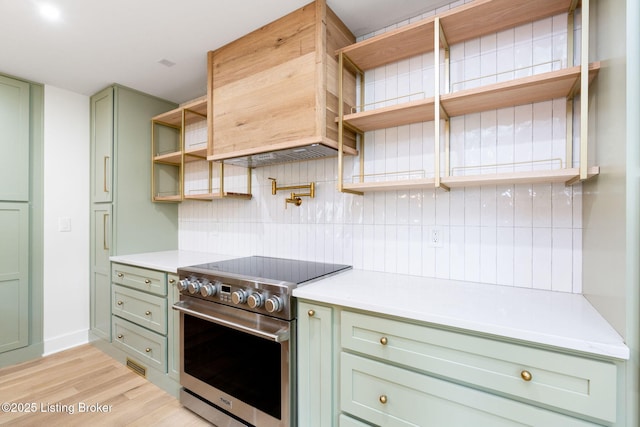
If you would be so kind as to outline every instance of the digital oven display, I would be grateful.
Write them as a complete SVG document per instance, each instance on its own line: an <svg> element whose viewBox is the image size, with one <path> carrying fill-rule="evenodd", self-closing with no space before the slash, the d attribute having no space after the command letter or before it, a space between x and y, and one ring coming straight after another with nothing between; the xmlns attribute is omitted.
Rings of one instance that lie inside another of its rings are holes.
<svg viewBox="0 0 640 427"><path fill-rule="evenodd" d="M231 287L227 285L221 285L220 292L222 293L229 294L231 291Z"/></svg>

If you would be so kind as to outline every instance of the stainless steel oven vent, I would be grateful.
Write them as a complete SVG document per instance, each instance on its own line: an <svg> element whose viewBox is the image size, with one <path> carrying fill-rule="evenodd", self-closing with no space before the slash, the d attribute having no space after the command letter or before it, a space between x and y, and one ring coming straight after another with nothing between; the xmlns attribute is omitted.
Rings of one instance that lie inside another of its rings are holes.
<svg viewBox="0 0 640 427"><path fill-rule="evenodd" d="M146 378L146 376L147 368L127 357L126 360L126 366L135 373L139 375L144 378Z"/></svg>
<svg viewBox="0 0 640 427"><path fill-rule="evenodd" d="M328 157L337 156L337 149L318 143L275 151L256 154L221 160L226 164L253 168L289 162L309 160Z"/></svg>

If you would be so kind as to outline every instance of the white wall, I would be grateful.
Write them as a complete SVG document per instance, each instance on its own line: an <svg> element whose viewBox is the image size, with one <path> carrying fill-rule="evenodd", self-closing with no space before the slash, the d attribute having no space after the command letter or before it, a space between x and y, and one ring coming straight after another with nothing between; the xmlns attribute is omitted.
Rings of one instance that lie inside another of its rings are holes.
<svg viewBox="0 0 640 427"><path fill-rule="evenodd" d="M50 86L45 86L44 105L44 313L44 350L47 355L88 341L89 324L89 216L90 119L89 97ZM70 232L59 232L59 221L66 218L70 221Z"/></svg>
<svg viewBox="0 0 640 427"><path fill-rule="evenodd" d="M336 192L337 160L329 159L255 169L252 188L254 197L251 201L182 202L179 213L179 248L240 255L259 254L346 263L360 269L577 293L582 292L582 185L567 187L561 184L509 185L465 189L394 191L356 196ZM486 173L509 170L558 168L557 158L564 164L566 156L566 102L561 99L457 117L451 120L451 164L455 174ZM474 86L567 67L567 18L564 14L456 45L451 47L451 76L454 91ZM375 174L419 170L427 177L433 175L434 123L427 122L366 133L365 172ZM404 96L404 100L433 96L434 56L428 53L366 72L365 102L379 103L376 107L390 104L386 100ZM280 186L316 181L317 199L303 198L302 207L284 206L285 193L271 196L269 177L276 177ZM206 176L206 163L189 163L186 170L187 191L192 180L202 189L202 175ZM442 231L443 247L432 247L427 237L434 226ZM345 173L348 181L358 169L353 159L348 159ZM510 163L507 167L477 168L482 165ZM429 14L398 24L405 25Z"/></svg>

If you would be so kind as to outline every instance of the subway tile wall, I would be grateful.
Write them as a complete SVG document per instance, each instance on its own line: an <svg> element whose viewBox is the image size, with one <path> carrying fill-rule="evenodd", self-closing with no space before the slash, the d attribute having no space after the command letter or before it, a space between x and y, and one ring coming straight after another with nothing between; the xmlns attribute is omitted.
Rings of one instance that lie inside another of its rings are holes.
<svg viewBox="0 0 640 427"><path fill-rule="evenodd" d="M265 255L350 264L359 269L577 293L582 292L582 185L566 187L562 184L508 185L453 189L449 192L432 189L380 192L360 196L337 192L337 162L336 158L264 167L252 171L252 201L226 199L209 202L185 201L179 207L179 248L236 255ZM451 120L451 174L494 173L498 171L555 168L566 162L566 100L555 100L458 117ZM443 92L458 90L567 67L567 16L558 16L451 47L451 88L440 87ZM366 133L365 165L367 180L396 179L406 176L433 176L434 166L433 121ZM433 54L427 54L367 72L364 109L433 95ZM272 196L270 176L278 179L279 186L316 182L316 199L303 198L302 206L285 205L286 191ZM208 163L192 162L185 169L185 192L198 192L207 185ZM242 192L247 182L244 170L228 170L224 188ZM190 130L187 144L196 144L206 132L201 125ZM360 170L356 158L345 161L346 181ZM384 32L449 7L444 8L375 32Z"/></svg>

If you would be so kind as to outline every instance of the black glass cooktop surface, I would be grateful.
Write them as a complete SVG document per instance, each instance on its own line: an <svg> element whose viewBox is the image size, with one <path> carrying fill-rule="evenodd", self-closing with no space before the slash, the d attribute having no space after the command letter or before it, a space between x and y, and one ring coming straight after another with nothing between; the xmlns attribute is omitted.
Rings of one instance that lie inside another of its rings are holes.
<svg viewBox="0 0 640 427"><path fill-rule="evenodd" d="M264 279L287 282L297 284L301 284L346 270L351 269L351 266L339 264L315 262L281 258L258 256L245 257L191 266L190 268L201 270L207 270L209 274L223 273L228 273L233 275L256 279Z"/></svg>

